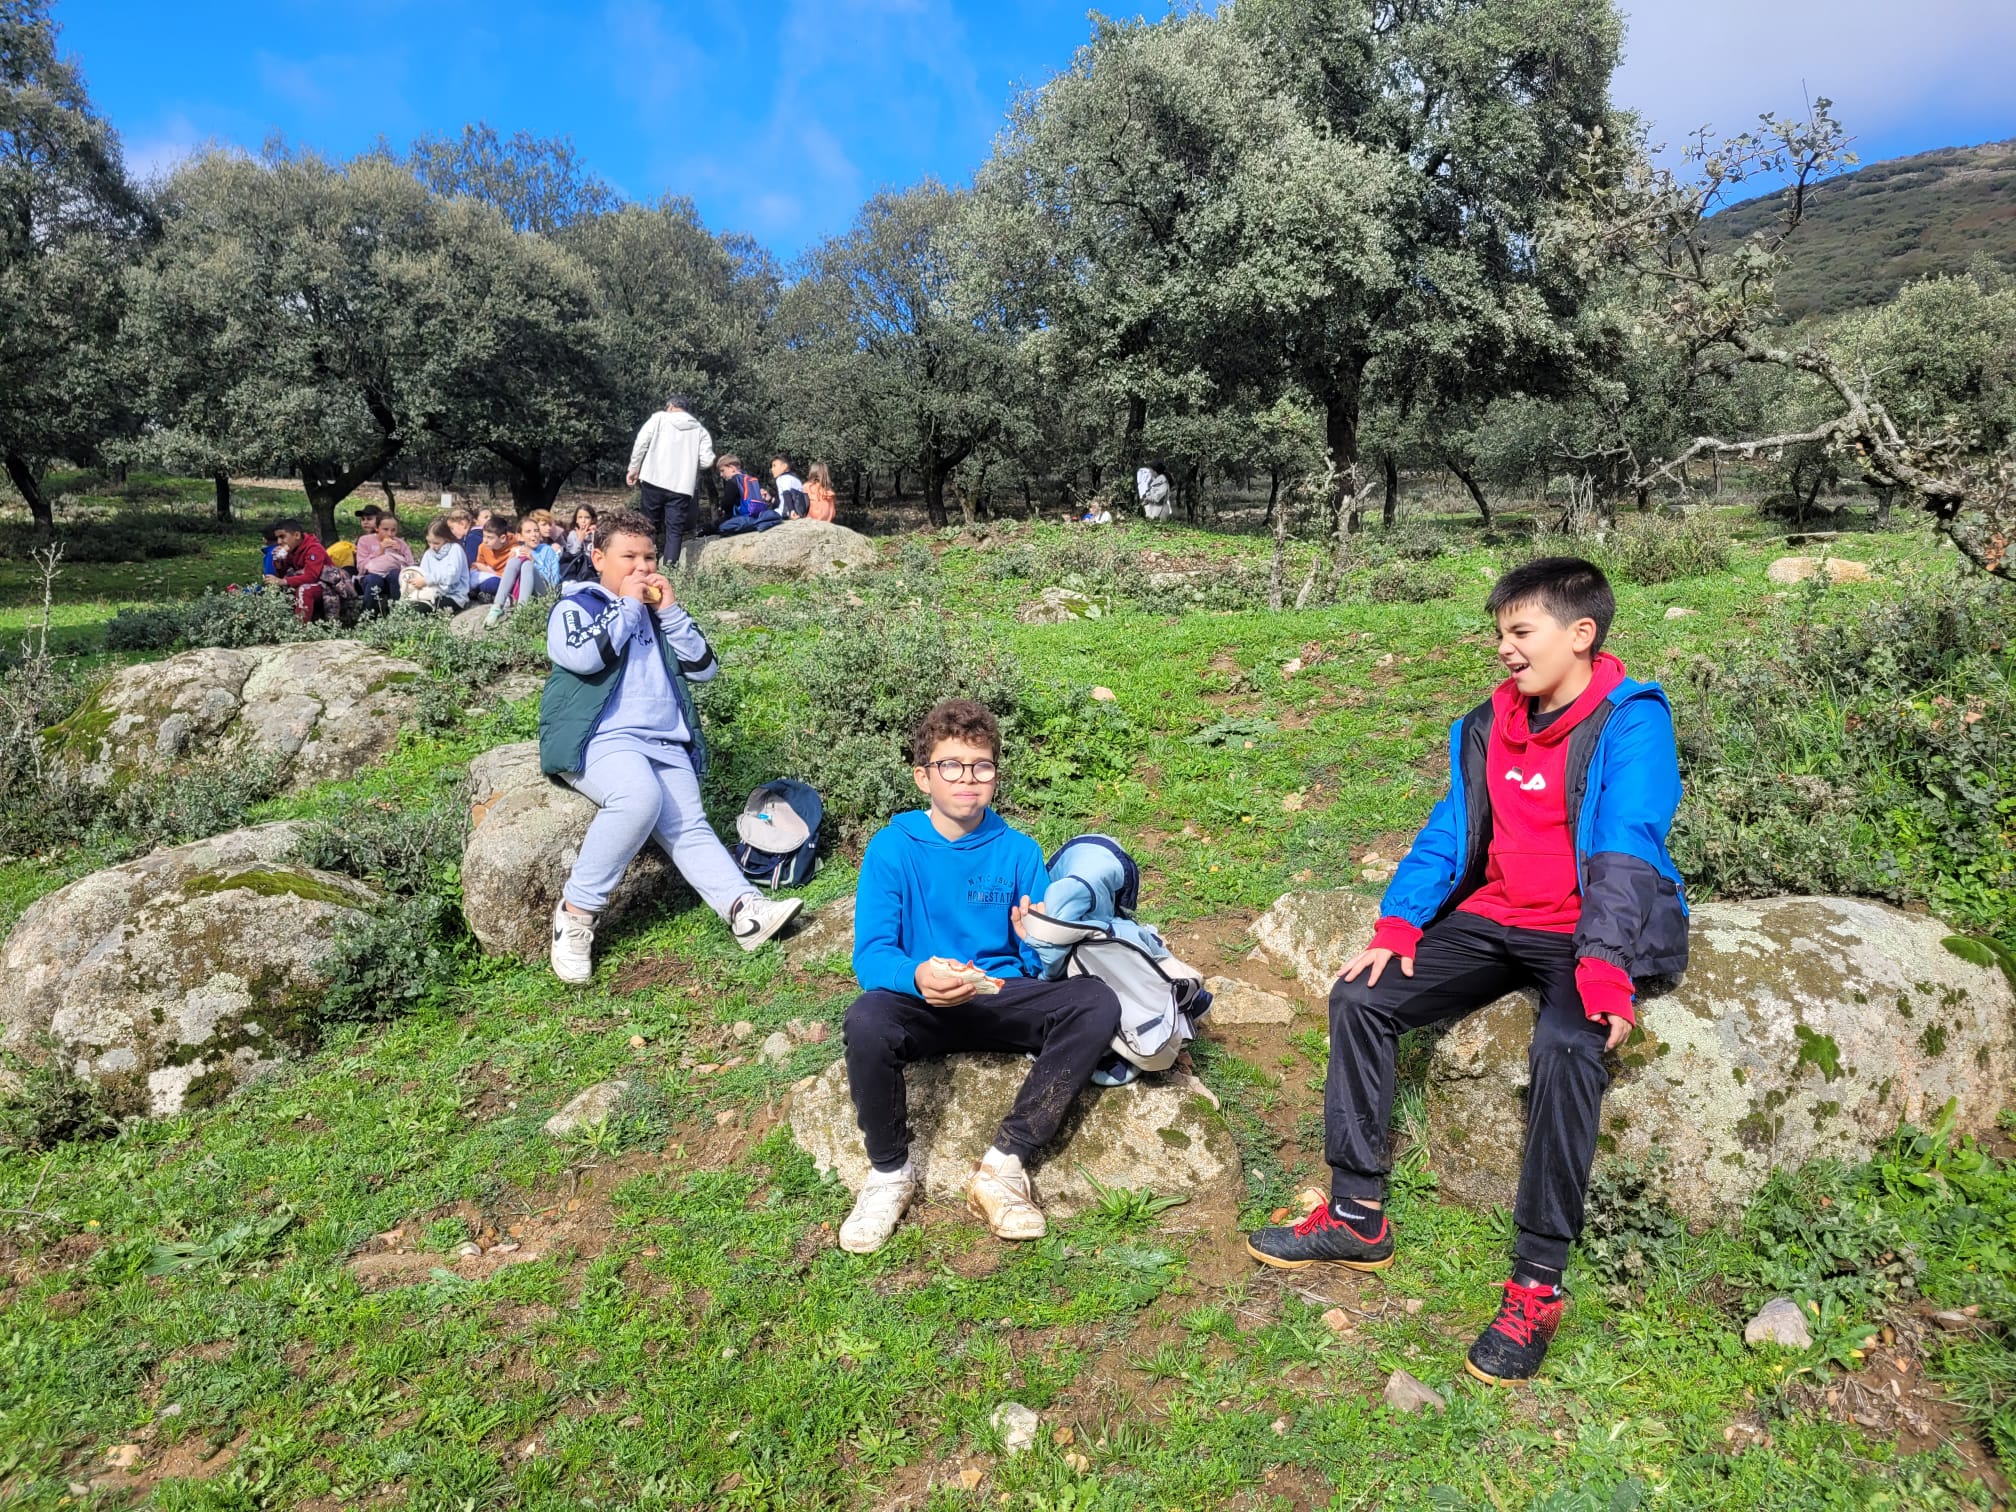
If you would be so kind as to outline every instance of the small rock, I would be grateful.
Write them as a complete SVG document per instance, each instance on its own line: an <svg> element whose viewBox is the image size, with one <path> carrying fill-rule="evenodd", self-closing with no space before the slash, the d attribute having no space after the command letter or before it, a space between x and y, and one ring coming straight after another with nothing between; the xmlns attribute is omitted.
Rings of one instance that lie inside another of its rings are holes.
<svg viewBox="0 0 2016 1512"><path fill-rule="evenodd" d="M1676 605L1670 607L1665 611L1664 618L1669 621L1697 615L1699 611L1688 607Z"/></svg>
<svg viewBox="0 0 2016 1512"><path fill-rule="evenodd" d="M459 1257L474 1257L479 1256L483 1253L482 1246L472 1241L467 1241L458 1246L456 1252Z"/></svg>
<svg viewBox="0 0 2016 1512"><path fill-rule="evenodd" d="M141 1446L136 1443L126 1443L110 1447L106 1454L106 1463L113 1468L129 1469L138 1464L142 1453Z"/></svg>
<svg viewBox="0 0 2016 1512"><path fill-rule="evenodd" d="M620 1420L619 1427L628 1430L640 1429L644 1424L645 1420L642 1415L633 1413Z"/></svg>
<svg viewBox="0 0 2016 1512"><path fill-rule="evenodd" d="M1424 1304L1423 1299L1409 1298L1403 1301L1403 1309L1407 1315L1417 1315L1423 1310Z"/></svg>
<svg viewBox="0 0 2016 1512"><path fill-rule="evenodd" d="M1074 1451L1062 1456L1065 1464L1077 1474L1081 1476L1088 1474L1091 1468L1091 1460L1082 1453Z"/></svg>
<svg viewBox="0 0 2016 1512"><path fill-rule="evenodd" d="M738 1115L735 1109L721 1109L715 1116L715 1121L718 1127L726 1127L737 1120Z"/></svg>
<svg viewBox="0 0 2016 1512"><path fill-rule="evenodd" d="M1285 1437L1288 1431L1289 1425L1287 1418L1276 1418L1271 1425L1271 1431L1278 1437Z"/></svg>
<svg viewBox="0 0 2016 1512"><path fill-rule="evenodd" d="M1004 1452L1014 1455L1033 1447L1040 1420L1037 1412L1017 1402L1009 1401L998 1406L990 1416L990 1424L1001 1434Z"/></svg>
<svg viewBox="0 0 2016 1512"><path fill-rule="evenodd" d="M495 1253L506 1254L514 1253L520 1250L521 1246L517 1241L505 1241L493 1246Z"/></svg>
<svg viewBox="0 0 2016 1512"><path fill-rule="evenodd" d="M1090 691L1091 700L1102 702L1117 702L1117 696L1112 689L1104 686L1094 686Z"/></svg>
<svg viewBox="0 0 2016 1512"><path fill-rule="evenodd" d="M1966 1331L1981 1327L1978 1305L1961 1309L1943 1310L1933 1314L1933 1321L1941 1330L1954 1331Z"/></svg>
<svg viewBox="0 0 2016 1512"><path fill-rule="evenodd" d="M1813 1341L1805 1316L1794 1301L1788 1297L1780 1296L1769 1300L1746 1325L1743 1334L1745 1344L1752 1347L1764 1344L1771 1344L1803 1350L1810 1347Z"/></svg>
<svg viewBox="0 0 2016 1512"><path fill-rule="evenodd" d="M645 1047L647 1042L644 1036L640 1034L634 1034L630 1036L628 1043L632 1049L641 1049Z"/></svg>
<svg viewBox="0 0 2016 1512"><path fill-rule="evenodd" d="M969 1492L976 1489L984 1479L984 1472L976 1468L966 1468L959 1473L958 1480L961 1487Z"/></svg>
<svg viewBox="0 0 2016 1512"><path fill-rule="evenodd" d="M1204 1020L1205 1024L1234 1026L1259 1024L1286 1025L1291 1023L1294 1015L1294 1003L1238 979L1219 976L1209 978L1205 985L1212 994L1212 1007Z"/></svg>
<svg viewBox="0 0 2016 1512"><path fill-rule="evenodd" d="M546 1134L554 1138L565 1138L582 1128L606 1119L629 1090L630 1084L627 1080L609 1080L592 1085L578 1094L558 1112L551 1116L543 1126Z"/></svg>
<svg viewBox="0 0 2016 1512"><path fill-rule="evenodd" d="M830 1035L830 1025L822 1020L808 1025L802 1038L805 1043L814 1044L824 1043Z"/></svg>
<svg viewBox="0 0 2016 1512"><path fill-rule="evenodd" d="M1379 668L1386 668L1392 666L1398 661L1397 653L1388 652L1376 659L1375 666Z"/></svg>
<svg viewBox="0 0 2016 1512"><path fill-rule="evenodd" d="M1768 581L1781 585L1793 585L1820 576L1834 583L1870 581L1872 575L1868 567L1862 563L1835 557L1789 556L1770 562L1766 573Z"/></svg>
<svg viewBox="0 0 2016 1512"><path fill-rule="evenodd" d="M518 1456L522 1459L531 1459L539 1453L539 1446L536 1440L528 1440L518 1448Z"/></svg>
<svg viewBox="0 0 2016 1512"><path fill-rule="evenodd" d="M157 1414L158 1419L164 1420L179 1416L183 1413L184 1409L181 1403L170 1403L163 1406Z"/></svg>
<svg viewBox="0 0 2016 1512"><path fill-rule="evenodd" d="M1283 664L1281 668L1281 675L1284 680L1292 678L1295 674L1303 670L1305 664L1299 656Z"/></svg>
<svg viewBox="0 0 2016 1512"><path fill-rule="evenodd" d="M1306 793L1298 791L1283 795L1281 806L1284 812L1300 812L1306 805Z"/></svg>
<svg viewBox="0 0 2016 1512"><path fill-rule="evenodd" d="M1396 1412L1411 1414L1424 1410L1439 1412L1447 1407L1446 1399L1439 1393L1404 1370L1396 1370L1389 1377L1383 1392L1385 1403Z"/></svg>
<svg viewBox="0 0 2016 1512"><path fill-rule="evenodd" d="M1348 1314L1342 1308L1334 1307L1322 1314L1320 1321L1333 1332L1341 1334L1352 1330L1353 1324Z"/></svg>
<svg viewBox="0 0 2016 1512"><path fill-rule="evenodd" d="M794 1049L790 1036L782 1031L775 1031L765 1038L759 1049L759 1057L767 1063L780 1064L788 1060Z"/></svg>
<svg viewBox="0 0 2016 1512"><path fill-rule="evenodd" d="M745 1020L735 1022L730 1031L731 1037L738 1042L745 1041L754 1034L755 1028L752 1022Z"/></svg>

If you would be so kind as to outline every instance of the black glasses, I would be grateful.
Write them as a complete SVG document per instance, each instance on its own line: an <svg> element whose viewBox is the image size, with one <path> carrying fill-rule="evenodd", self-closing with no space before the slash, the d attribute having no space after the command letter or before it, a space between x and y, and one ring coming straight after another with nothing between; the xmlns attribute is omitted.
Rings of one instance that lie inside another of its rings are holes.
<svg viewBox="0 0 2016 1512"><path fill-rule="evenodd" d="M998 776L998 766L993 760L983 760L968 763L949 758L926 764L934 769L941 779L948 782L957 781L970 776L971 780L982 783L992 782Z"/></svg>

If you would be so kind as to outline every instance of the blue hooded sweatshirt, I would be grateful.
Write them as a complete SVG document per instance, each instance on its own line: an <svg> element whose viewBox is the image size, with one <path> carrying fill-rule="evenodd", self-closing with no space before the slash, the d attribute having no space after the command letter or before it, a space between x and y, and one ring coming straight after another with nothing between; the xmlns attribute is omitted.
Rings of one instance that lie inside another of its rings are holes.
<svg viewBox="0 0 2016 1512"><path fill-rule="evenodd" d="M994 977L1037 977L1040 973L1035 951L1015 934L1009 912L1022 897L1040 898L1049 882L1041 848L989 809L978 827L958 840L947 840L933 827L926 809L899 814L871 839L864 855L857 890L853 967L862 988L916 995L916 969L932 956L973 962Z"/></svg>

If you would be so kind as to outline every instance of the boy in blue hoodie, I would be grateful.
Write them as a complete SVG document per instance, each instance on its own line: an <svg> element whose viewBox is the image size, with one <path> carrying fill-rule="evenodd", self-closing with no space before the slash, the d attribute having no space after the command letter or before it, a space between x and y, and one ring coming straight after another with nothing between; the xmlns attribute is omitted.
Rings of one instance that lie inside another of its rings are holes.
<svg viewBox="0 0 2016 1512"><path fill-rule="evenodd" d="M1089 977L1046 982L1021 922L1049 881L1042 852L1033 840L1008 826L990 806L998 784L999 728L991 713L972 700L954 699L937 704L921 721L912 738L913 778L929 807L899 815L869 841L858 882L853 965L863 991L844 1017L844 1036L850 1086L872 1169L839 1236L843 1250L869 1254L885 1243L916 1193L920 1176L910 1158L904 1066L960 1051L1027 1053L1036 1057L1021 1090L966 1187L967 1206L1001 1239L1039 1239L1047 1230L1025 1167L1055 1133L1104 1056L1119 1025L1120 1005L1111 988Z"/></svg>
<svg viewBox="0 0 2016 1512"><path fill-rule="evenodd" d="M1498 656L1508 675L1491 696L1451 727L1451 784L1388 886L1371 943L1347 964L1330 995L1331 1049L1325 1093L1326 1152L1333 1195L1296 1226L1259 1229L1247 1239L1251 1256L1285 1270L1325 1261L1364 1271L1391 1265L1395 1239L1383 1211L1397 1039L1401 1032L1458 1018L1522 987L1537 995L1512 1267L1498 1314L1467 1352L1465 1370L1492 1385L1535 1377L1566 1308L1561 1276L1578 1233L1610 1075L1603 1058L1626 1039L1634 1021L1634 979L1675 974L1686 967L1688 923L1681 882L1665 842L1682 791L1670 708L1658 685L1635 682L1602 646L1616 606L1604 574L1583 559L1552 557L1529 562L1500 578L1485 606L1498 622Z"/></svg>

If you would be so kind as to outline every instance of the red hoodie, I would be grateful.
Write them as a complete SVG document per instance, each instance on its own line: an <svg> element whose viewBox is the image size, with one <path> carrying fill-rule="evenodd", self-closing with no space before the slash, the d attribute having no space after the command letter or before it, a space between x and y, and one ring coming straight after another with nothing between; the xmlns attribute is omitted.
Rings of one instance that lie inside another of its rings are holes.
<svg viewBox="0 0 2016 1512"><path fill-rule="evenodd" d="M313 533L302 533L294 547L288 554L283 581L287 586L298 587L319 583L322 573L329 563L325 548Z"/></svg>
<svg viewBox="0 0 2016 1512"><path fill-rule="evenodd" d="M1511 927L1572 935L1580 919L1582 902L1567 805L1566 765L1569 733L1592 713L1625 678L1623 663L1610 653L1597 654L1589 687L1540 731L1530 729L1528 700L1509 678L1494 691L1492 724L1487 744L1486 769L1492 826L1483 885L1459 904L1457 909ZM1584 958L1577 963L1577 978L1587 1014L1612 1013L1631 1019L1632 986L1628 974L1609 962ZM1399 919L1381 918L1372 945L1411 956L1421 931Z"/></svg>

